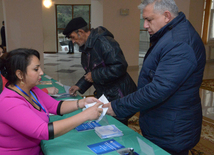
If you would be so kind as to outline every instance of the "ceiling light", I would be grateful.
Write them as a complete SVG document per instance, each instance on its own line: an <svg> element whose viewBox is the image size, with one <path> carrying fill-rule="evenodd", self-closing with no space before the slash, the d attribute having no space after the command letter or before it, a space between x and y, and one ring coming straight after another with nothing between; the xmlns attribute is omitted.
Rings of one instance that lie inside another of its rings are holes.
<svg viewBox="0 0 214 155"><path fill-rule="evenodd" d="M52 5L52 0L43 0L43 4L46 8L50 8Z"/></svg>

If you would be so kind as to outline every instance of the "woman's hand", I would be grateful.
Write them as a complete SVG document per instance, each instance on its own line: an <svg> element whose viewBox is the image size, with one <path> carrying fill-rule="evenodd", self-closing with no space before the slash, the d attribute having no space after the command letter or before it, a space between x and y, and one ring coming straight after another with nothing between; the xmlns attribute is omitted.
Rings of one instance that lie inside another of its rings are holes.
<svg viewBox="0 0 214 155"><path fill-rule="evenodd" d="M84 111L83 110L84 115L86 115L89 121L95 120L99 118L103 111L103 109L98 107L104 104L100 102L99 102L97 103L93 106L88 108Z"/></svg>
<svg viewBox="0 0 214 155"><path fill-rule="evenodd" d="M82 100L68 101L63 101L62 106L61 104L60 114L66 114L72 112L76 110L78 110L78 108L82 108L81 109L85 107L85 105L92 103L101 103L102 105L102 102L97 99L93 97L87 97L89 98L80 99Z"/></svg>
<svg viewBox="0 0 214 155"><path fill-rule="evenodd" d="M96 98L92 97L88 97L80 100L79 101L79 106L80 108L84 108L86 104L95 103L95 102L99 103L103 103Z"/></svg>
<svg viewBox="0 0 214 155"><path fill-rule="evenodd" d="M55 87L50 87L46 88L48 90L48 94L53 95L57 94L59 90Z"/></svg>
<svg viewBox="0 0 214 155"><path fill-rule="evenodd" d="M87 121L90 121L98 119L101 114L103 110L102 108L99 108L99 106L102 106L102 103L98 102L100 103L96 103L94 106L90 107L83 111L75 115L59 121L55 121L53 122L54 130L54 137L57 137L62 135L66 133L83 123ZM69 105L64 107L65 111L67 110L67 113L70 106L71 108L71 101L69 102L65 102L66 105ZM87 99L90 101L94 101L94 99ZM76 104L74 107L76 108ZM83 101L85 100L84 98Z"/></svg>

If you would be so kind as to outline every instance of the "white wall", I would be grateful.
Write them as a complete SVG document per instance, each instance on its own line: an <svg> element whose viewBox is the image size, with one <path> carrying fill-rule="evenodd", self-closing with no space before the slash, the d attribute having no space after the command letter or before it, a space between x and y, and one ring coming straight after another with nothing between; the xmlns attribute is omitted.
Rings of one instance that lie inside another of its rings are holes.
<svg viewBox="0 0 214 155"><path fill-rule="evenodd" d="M91 0L91 27L94 28L99 26L103 26L103 0Z"/></svg>
<svg viewBox="0 0 214 155"><path fill-rule="evenodd" d="M40 0L17 0L13 1L9 0L3 0L4 14L6 25L6 32L7 50L9 51L18 48L30 48L35 49L40 53L42 65L40 66L43 68L43 39L42 12L42 1Z"/></svg>
<svg viewBox="0 0 214 155"><path fill-rule="evenodd" d="M129 66L138 66L139 45L139 40L140 20L140 11L137 6L141 3L141 0L131 0L133 1L127 0L103 0L103 25L111 31L115 37L115 38L119 43L123 51ZM123 9L129 9L129 15L125 16L120 15L120 11L121 7Z"/></svg>
<svg viewBox="0 0 214 155"><path fill-rule="evenodd" d="M183 12L186 16L187 19L189 19L189 12L190 4L190 0L175 0L176 5L178 6L178 10Z"/></svg>
<svg viewBox="0 0 214 155"><path fill-rule="evenodd" d="M91 0L91 8L92 6L91 13L92 17L91 18L92 23L92 28L94 28L98 26L103 26L107 28L114 36L116 41L119 43L129 65L130 66L138 66L139 45L139 41L140 19L140 11L137 7L141 2L141 0L129 1L131 0ZM120 9L129 9L129 15L125 16L120 15Z"/></svg>

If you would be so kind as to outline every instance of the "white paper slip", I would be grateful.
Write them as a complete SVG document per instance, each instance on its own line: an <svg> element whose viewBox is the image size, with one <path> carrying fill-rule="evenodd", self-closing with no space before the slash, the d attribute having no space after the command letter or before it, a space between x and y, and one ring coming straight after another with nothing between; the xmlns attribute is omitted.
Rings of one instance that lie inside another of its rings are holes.
<svg viewBox="0 0 214 155"><path fill-rule="evenodd" d="M103 109L103 111L101 115L96 121L97 122L99 122L101 119L102 121L102 119L105 115L108 109L109 108L102 108L102 105L98 107ZM104 94L98 99L105 104L109 103L109 102L105 96ZM95 105L96 103L95 101L94 103L88 104L85 106L87 108L83 109L84 110L90 107Z"/></svg>
<svg viewBox="0 0 214 155"><path fill-rule="evenodd" d="M72 101L77 100L79 99L66 99L63 101Z"/></svg>
<svg viewBox="0 0 214 155"><path fill-rule="evenodd" d="M50 95L54 98L59 98L57 99L62 98L68 98L73 97L69 94L67 93L64 93L60 94ZM77 100L76 98L75 100Z"/></svg>
<svg viewBox="0 0 214 155"><path fill-rule="evenodd" d="M63 87L63 84L59 83L61 82L56 82L57 84Z"/></svg>
<svg viewBox="0 0 214 155"><path fill-rule="evenodd" d="M65 88L66 93L69 93L69 90L71 86L64 85L64 90Z"/></svg>
<svg viewBox="0 0 214 155"><path fill-rule="evenodd" d="M104 94L98 99L105 104L109 103L108 99L106 98Z"/></svg>
<svg viewBox="0 0 214 155"><path fill-rule="evenodd" d="M47 75L43 76L46 77L47 79L51 79L53 78Z"/></svg>

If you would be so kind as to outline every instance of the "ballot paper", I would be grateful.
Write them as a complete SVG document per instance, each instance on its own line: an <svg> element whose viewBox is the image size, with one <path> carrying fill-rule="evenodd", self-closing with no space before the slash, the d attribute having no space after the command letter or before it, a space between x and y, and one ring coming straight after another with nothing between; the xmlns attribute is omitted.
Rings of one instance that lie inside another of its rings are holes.
<svg viewBox="0 0 214 155"><path fill-rule="evenodd" d="M51 79L53 78L47 75L43 76L46 77L47 79Z"/></svg>
<svg viewBox="0 0 214 155"><path fill-rule="evenodd" d="M101 115L96 121L97 122L99 122L101 119L102 121L102 119L105 115L108 109L109 108L102 108L102 105L98 107L103 109L103 111ZM106 104L110 102L108 101L104 94L98 99L103 103ZM84 110L90 107L95 105L96 103L95 101L94 103L88 104L85 106L87 108L83 109Z"/></svg>
<svg viewBox="0 0 214 155"><path fill-rule="evenodd" d="M118 129L115 125L107 125L105 126L95 127L94 129L96 133L101 139L110 138L123 136L123 135L122 131Z"/></svg>
<svg viewBox="0 0 214 155"><path fill-rule="evenodd" d="M61 94L57 94L51 95L52 97L57 99L64 98L71 98L72 96L68 93L63 93ZM70 99L73 100L78 100L76 99Z"/></svg>
<svg viewBox="0 0 214 155"><path fill-rule="evenodd" d="M54 82L57 84L63 87L64 85L63 84L59 82Z"/></svg>

